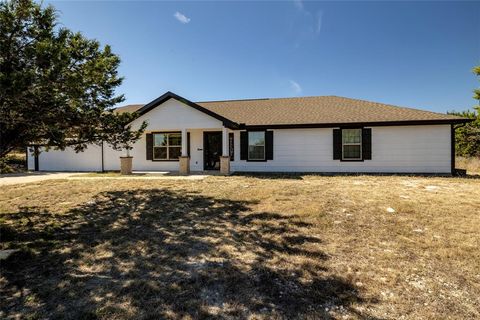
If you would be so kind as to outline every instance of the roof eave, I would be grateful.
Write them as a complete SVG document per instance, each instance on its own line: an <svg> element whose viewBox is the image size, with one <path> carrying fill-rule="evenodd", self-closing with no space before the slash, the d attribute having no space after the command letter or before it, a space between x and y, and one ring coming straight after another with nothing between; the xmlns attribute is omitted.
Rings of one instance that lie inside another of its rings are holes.
<svg viewBox="0 0 480 320"><path fill-rule="evenodd" d="M316 123L294 124L277 124L255 125L241 124L239 129L246 129L250 130L257 129L284 129L307 128L322 128L345 127L358 127L391 126L399 126L422 125L429 125L452 124L458 124L467 123L473 121L472 119L461 118L459 119L448 119L426 120L413 120L391 121L360 122L327 123Z"/></svg>

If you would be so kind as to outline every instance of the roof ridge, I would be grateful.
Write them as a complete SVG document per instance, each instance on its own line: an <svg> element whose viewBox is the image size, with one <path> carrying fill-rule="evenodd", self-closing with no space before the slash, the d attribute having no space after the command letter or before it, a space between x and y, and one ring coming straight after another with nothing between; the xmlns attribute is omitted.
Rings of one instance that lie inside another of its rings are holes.
<svg viewBox="0 0 480 320"><path fill-rule="evenodd" d="M344 97L333 95L320 95L316 96L308 96L286 97L277 97L273 98L269 97L261 98L236 99L234 99L214 100L198 101L193 101L196 103L203 103L224 102L248 101L270 100L275 100L296 99L310 98L329 97L333 97L344 98L354 100L361 100L359 99L355 99ZM130 103L130 104L119 106L121 107L117 107L114 109L135 105L145 105L145 103ZM364 100L363 101L369 102L371 101Z"/></svg>
<svg viewBox="0 0 480 320"><path fill-rule="evenodd" d="M250 99L241 99L223 100L218 100L200 101L195 101L195 103L202 103L219 102L225 102L242 101L250 101L267 100L271 100L271 98L252 98Z"/></svg>
<svg viewBox="0 0 480 320"><path fill-rule="evenodd" d="M290 97L262 98L241 99L223 100L219 100L201 101L197 101L194 103L201 103L220 102L226 102L245 101L249 101L268 100L276 100L295 99L311 98L328 97L336 97L338 96L328 95L320 95L318 96L304 96Z"/></svg>
<svg viewBox="0 0 480 320"><path fill-rule="evenodd" d="M133 104L128 104L117 107L114 107L114 109L115 109L131 106L142 106L146 104L142 103L144 104L140 103L131 103Z"/></svg>

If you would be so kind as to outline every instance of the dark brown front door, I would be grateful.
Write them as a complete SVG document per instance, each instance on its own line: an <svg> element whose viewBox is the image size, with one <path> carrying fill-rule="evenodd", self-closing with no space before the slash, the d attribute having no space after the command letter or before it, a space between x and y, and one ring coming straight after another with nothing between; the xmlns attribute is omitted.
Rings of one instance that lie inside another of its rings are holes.
<svg viewBox="0 0 480 320"><path fill-rule="evenodd" d="M203 150L204 154L204 170L220 170L220 158L222 151L222 132L204 132L204 146Z"/></svg>

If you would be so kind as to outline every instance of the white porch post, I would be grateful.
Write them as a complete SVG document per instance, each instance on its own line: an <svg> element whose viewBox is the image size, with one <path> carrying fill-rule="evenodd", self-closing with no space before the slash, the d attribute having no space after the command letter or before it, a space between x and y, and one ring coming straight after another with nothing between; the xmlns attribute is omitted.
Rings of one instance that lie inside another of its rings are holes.
<svg viewBox="0 0 480 320"><path fill-rule="evenodd" d="M227 128L223 126L222 131L222 155L220 158L220 172L223 174L228 175L230 172L230 167L229 146L229 133Z"/></svg>
<svg viewBox="0 0 480 320"><path fill-rule="evenodd" d="M223 127L222 130L222 156L228 156L229 154L229 144L228 129L225 127Z"/></svg>
<svg viewBox="0 0 480 320"><path fill-rule="evenodd" d="M187 129L185 128L184 127L181 131L181 155L182 157L186 157L188 156L187 143Z"/></svg>
<svg viewBox="0 0 480 320"><path fill-rule="evenodd" d="M188 153L187 134L187 130L188 129L184 128L181 131L181 155L179 158L179 173L182 174L189 174L190 172L189 160Z"/></svg>

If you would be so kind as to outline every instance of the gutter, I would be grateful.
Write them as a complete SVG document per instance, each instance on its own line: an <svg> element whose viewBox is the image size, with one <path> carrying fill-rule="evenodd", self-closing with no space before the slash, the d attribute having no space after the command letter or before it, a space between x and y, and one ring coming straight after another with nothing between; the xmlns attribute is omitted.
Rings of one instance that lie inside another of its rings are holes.
<svg viewBox="0 0 480 320"><path fill-rule="evenodd" d="M463 125L474 120L470 119L463 118L465 119L450 119L428 120L416 120L394 121L361 122L332 123L318 123L296 124L287 124L253 125L249 125L242 123L239 125L238 129L242 130L281 129L287 129L310 128L325 128L348 127L362 127L391 126L399 126L422 125L446 125L463 124Z"/></svg>

